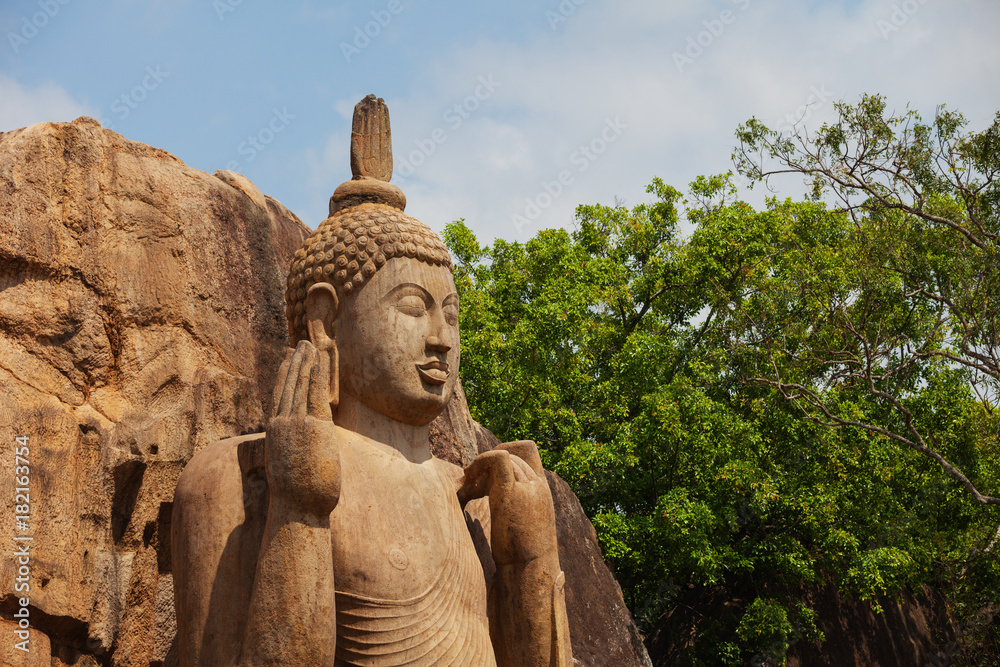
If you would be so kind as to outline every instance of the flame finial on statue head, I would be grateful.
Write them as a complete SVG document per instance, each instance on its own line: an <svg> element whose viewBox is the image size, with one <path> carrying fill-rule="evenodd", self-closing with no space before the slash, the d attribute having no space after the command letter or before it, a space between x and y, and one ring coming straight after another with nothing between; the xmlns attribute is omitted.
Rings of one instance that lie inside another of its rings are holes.
<svg viewBox="0 0 1000 667"><path fill-rule="evenodd" d="M350 149L350 162L353 179L338 186L330 202L330 215L345 208L367 202L385 204L401 211L405 209L406 197L398 187L389 184L393 168L389 114L384 100L370 93L355 106Z"/></svg>
<svg viewBox="0 0 1000 667"><path fill-rule="evenodd" d="M377 97L373 94L369 94L356 105L354 110L351 145L351 171L354 179L370 178L381 181L390 182L393 168L390 121L387 107L383 99Z"/></svg>

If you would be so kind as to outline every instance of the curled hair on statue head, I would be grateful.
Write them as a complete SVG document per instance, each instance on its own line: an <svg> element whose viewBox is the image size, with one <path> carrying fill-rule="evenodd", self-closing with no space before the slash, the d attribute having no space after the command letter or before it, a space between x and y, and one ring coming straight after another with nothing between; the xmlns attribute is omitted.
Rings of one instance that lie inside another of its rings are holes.
<svg viewBox="0 0 1000 667"><path fill-rule="evenodd" d="M311 286L322 281L333 285L341 298L348 297L370 280L385 263L395 257L406 257L433 265L452 266L450 254L440 238L427 226L399 210L383 204L365 203L340 210L321 224L295 254L289 272L286 294L290 341L293 346L307 337L305 317L305 296Z"/></svg>

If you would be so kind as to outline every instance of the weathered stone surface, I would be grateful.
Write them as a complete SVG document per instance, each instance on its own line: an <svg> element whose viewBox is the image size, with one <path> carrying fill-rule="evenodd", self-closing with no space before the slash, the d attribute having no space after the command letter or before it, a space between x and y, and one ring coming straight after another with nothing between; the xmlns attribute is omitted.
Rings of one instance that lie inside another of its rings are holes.
<svg viewBox="0 0 1000 667"><path fill-rule="evenodd" d="M839 593L835 585L829 583L823 587L807 590L802 595L803 601L818 612L817 625L826 637L821 646L805 641L795 643L788 652L788 667L827 666L854 664L887 667L894 665L948 665L962 647L954 642L957 636L942 595L926 586L915 592L905 591L899 599L887 596L877 599L883 610L880 615L874 611L870 602L846 598Z"/></svg>
<svg viewBox="0 0 1000 667"><path fill-rule="evenodd" d="M49 638L51 665L176 665L170 545L172 498L178 475L194 452L213 440L260 430L271 409L271 391L287 342L283 295L288 262L308 232L297 218L239 174L218 171L214 176L192 169L165 151L132 142L84 118L68 124L41 124L0 135L0 487L7 516L11 516L13 437L30 436L33 553L31 602L34 636ZM579 665L646 664L640 645L633 661L615 647L637 636L579 505L551 477L574 648ZM472 420L462 395L431 426L435 455L462 465L499 444L493 435ZM625 627L622 640L601 643L595 633L603 622L609 633ZM0 589L0 614L9 619L14 607L13 595ZM0 558L0 581L12 581L11 562ZM12 525L0 528L0 541L10 544Z"/></svg>
<svg viewBox="0 0 1000 667"><path fill-rule="evenodd" d="M816 612L816 625L826 636L821 645L793 635L785 658L787 667L809 667L855 665L882 667L961 664L961 633L950 618L944 596L928 587L902 593L899 597L883 596L867 601L843 595L832 580L820 585L813 584L780 590L781 598L801 601ZM655 667L668 667L691 662L688 653L698 635L708 631L713 620L729 619L730 628L735 626L752 598L734 596L731 589L720 587L701 589L691 586L680 589L669 610L659 618L647 641ZM762 654L750 658L748 664L776 664L768 657ZM739 639L734 632L720 640ZM875 613L874 604L880 605L883 613Z"/></svg>
<svg viewBox="0 0 1000 667"><path fill-rule="evenodd" d="M170 505L179 472L196 449L221 438L259 429L271 407L271 386L287 340L282 293L288 261L309 231L296 217L240 176L222 171L215 177L189 167L165 151L127 140L84 117L72 123L44 123L0 135L0 453L5 516L11 517L14 436L28 435L31 452L31 605L33 626L45 632L59 648L52 664L87 664L82 656L99 656L103 665L150 665L166 660L172 643L169 544ZM15 603L9 587L0 592L0 609L9 617ZM10 545L14 525L9 520L0 527L0 540ZM11 561L0 560L0 580L12 581Z"/></svg>
<svg viewBox="0 0 1000 667"><path fill-rule="evenodd" d="M53 646L53 654L51 660L51 667L100 667L98 660L92 655L79 652L74 649L63 646Z"/></svg>
<svg viewBox="0 0 1000 667"><path fill-rule="evenodd" d="M469 465L480 451L476 437L477 429L485 430L470 415L466 397L459 381L453 397L445 411L429 425L431 451L437 457L462 467Z"/></svg>
<svg viewBox="0 0 1000 667"><path fill-rule="evenodd" d="M353 119L350 158L352 174L355 178L370 178L386 182L390 181L393 169L391 134L388 110L383 100L372 95L367 95L356 107Z"/></svg>
<svg viewBox="0 0 1000 667"><path fill-rule="evenodd" d="M269 499L263 514L252 508L239 450L250 442L219 441L194 456L181 474L174 497L171 541L179 658L186 667L266 664L299 665L569 667L573 661L553 502L535 442L504 443L463 467L432 455L430 424L444 413L458 440L472 441L472 426L464 400L452 403L459 376L460 346L458 300L448 249L430 227L404 214L395 197L381 198L387 184L364 177L347 183L360 200L344 205L325 220L294 255L285 292L293 350L282 364L275 393L276 411L268 423L261 456ZM467 529L464 505L487 497L492 518L489 555L496 574L488 586L480 551ZM355 140L359 124L381 127L380 145L388 146L388 121L383 103L370 95L355 108ZM352 143L352 167L368 158ZM256 527L260 540L241 539ZM392 172L377 156L371 162Z"/></svg>
<svg viewBox="0 0 1000 667"><path fill-rule="evenodd" d="M566 482L553 472L545 471L555 506L560 563L566 575L566 602L569 619L574 658L578 664L590 667L652 667L651 662L629 611L625 605L620 587L605 564L593 525L588 520L579 501Z"/></svg>
<svg viewBox="0 0 1000 667"><path fill-rule="evenodd" d="M24 667L49 667L51 659L51 645L48 637L43 633L35 629L28 629L27 643L22 635L17 635L18 631L23 631L18 624L7 620L0 620L0 665Z"/></svg>

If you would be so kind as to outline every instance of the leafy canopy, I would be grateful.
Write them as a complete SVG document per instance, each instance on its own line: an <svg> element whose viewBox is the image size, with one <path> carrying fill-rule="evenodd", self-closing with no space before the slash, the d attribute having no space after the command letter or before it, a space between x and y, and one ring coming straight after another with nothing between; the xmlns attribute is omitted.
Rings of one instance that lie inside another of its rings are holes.
<svg viewBox="0 0 1000 667"><path fill-rule="evenodd" d="M697 178L686 197L657 178L647 187L653 201L635 206L579 206L574 230L543 230L525 244L500 240L483 248L462 220L450 224L443 235L456 260L463 338L462 378L474 417L504 440L534 439L547 463L570 483L594 524L606 556L641 627L667 636L678 664L744 664L754 657L780 662L795 641L820 641L815 611L803 603L804 589L830 583L873 604L904 586L927 582L960 591L970 612L997 595L1000 571L992 554L998 519L979 489L1000 489L994 355L996 290L996 124L981 135L961 135L958 116L948 116L924 130L912 115L902 140L876 99L866 98L858 106L843 105L841 122L816 135L812 158L793 152L794 144L753 120L740 129L739 167L760 179L772 172L750 170L750 154L798 165L817 179L813 197L801 202L772 200L759 212L737 198L730 174ZM678 231L682 215L695 227L688 237ZM823 202L823 192L845 197L835 207ZM852 168L844 156L862 155Z"/></svg>

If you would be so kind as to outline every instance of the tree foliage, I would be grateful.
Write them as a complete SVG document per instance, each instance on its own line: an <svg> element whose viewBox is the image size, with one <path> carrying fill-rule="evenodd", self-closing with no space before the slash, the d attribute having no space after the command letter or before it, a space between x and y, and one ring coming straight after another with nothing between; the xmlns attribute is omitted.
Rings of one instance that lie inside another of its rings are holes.
<svg viewBox="0 0 1000 667"><path fill-rule="evenodd" d="M941 107L932 123L926 125L915 110L897 116L886 112L884 98L867 96L858 105L837 104L838 119L811 136L804 132L787 138L752 119L738 131L737 164L745 174L759 180L790 171L810 177L814 200L830 194L850 221L840 247L830 247L830 256L802 256L784 289L766 294L763 312L745 311L749 346L759 346L765 353L754 373L757 380L775 386L810 418L823 423L863 427L910 447L936 461L982 504L1000 504L1000 498L980 489L947 454L910 404L912 398L931 378L954 371L970 384L985 412L994 412L1000 386L1000 116L983 132L963 135L964 117ZM880 424L852 419L837 403L844 390L859 387L895 418ZM805 278L818 272L829 279L814 285ZM831 274L822 264L832 262L844 270Z"/></svg>
<svg viewBox="0 0 1000 667"><path fill-rule="evenodd" d="M462 378L474 416L504 440L536 440L546 460L577 492L641 628L684 627L674 642L678 665L781 663L791 643L822 640L802 591L828 583L877 606L882 596L925 581L961 592L970 614L998 596L1000 569L992 554L998 519L991 505L971 502L969 488L1000 489L998 417L986 392L997 390L982 370L943 354L992 353L990 332L968 317L941 325L941 300L915 291L904 270L934 279L937 292L974 310L1000 292L966 297L995 276L977 244L944 242L957 231L919 216L931 204L828 206L819 195L802 202L771 200L760 212L737 199L730 174L695 179L686 197L657 178L647 187L653 202L634 206L580 206L573 231L546 229L524 244L500 240L484 248L461 220L447 226L445 239L455 257L463 336ZM744 148L765 141L788 142L752 121L740 131ZM979 188L974 209L984 229L993 229L989 188ZM954 190L938 196L931 216L954 210L963 195ZM993 244L968 215L961 224ZM682 216L694 230L681 234ZM685 611L698 605L697 619Z"/></svg>

